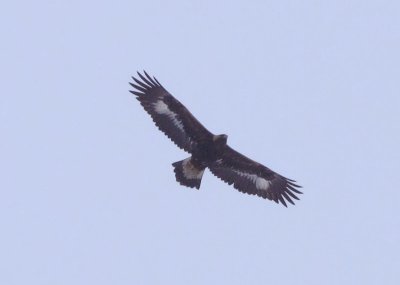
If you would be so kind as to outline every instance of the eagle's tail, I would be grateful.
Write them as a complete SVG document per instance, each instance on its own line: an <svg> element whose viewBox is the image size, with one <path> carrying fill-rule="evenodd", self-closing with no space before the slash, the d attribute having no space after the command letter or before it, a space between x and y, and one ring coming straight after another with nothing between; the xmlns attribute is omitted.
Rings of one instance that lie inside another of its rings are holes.
<svg viewBox="0 0 400 285"><path fill-rule="evenodd" d="M178 182L182 185L193 188L194 187L198 189L200 188L201 181L205 168L203 167L195 166L192 161L190 156L189 158L173 163L174 170L177 182Z"/></svg>

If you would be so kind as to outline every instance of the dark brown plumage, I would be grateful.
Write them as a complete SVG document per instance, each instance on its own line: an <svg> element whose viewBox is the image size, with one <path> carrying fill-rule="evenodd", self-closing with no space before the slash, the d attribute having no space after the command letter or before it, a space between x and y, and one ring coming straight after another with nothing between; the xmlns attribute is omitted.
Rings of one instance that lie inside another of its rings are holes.
<svg viewBox="0 0 400 285"><path fill-rule="evenodd" d="M298 200L297 194L303 194L297 189L301 187L292 180L282 176L263 165L248 158L227 146L227 135L214 135L209 131L176 99L153 77L144 72L144 76L138 72L139 79L132 77L134 83L129 84L135 89L131 91L146 111L151 116L157 127L169 137L177 146L191 154L189 158L173 163L176 180L181 184L185 186L199 189L205 168L208 168L216 176L241 192L262 197L287 206L287 202L294 204L294 200Z"/></svg>

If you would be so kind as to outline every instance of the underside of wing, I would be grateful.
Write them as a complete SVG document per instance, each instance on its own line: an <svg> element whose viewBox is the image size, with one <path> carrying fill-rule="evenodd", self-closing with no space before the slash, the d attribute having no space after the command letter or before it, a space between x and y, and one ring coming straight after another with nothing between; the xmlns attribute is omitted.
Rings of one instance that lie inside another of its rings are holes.
<svg viewBox="0 0 400 285"><path fill-rule="evenodd" d="M301 187L292 180L284 177L264 166L250 159L227 146L226 151L222 159L216 161L213 165L209 167L212 173L219 178L241 192L262 197L262 198L271 200L277 203L282 203L286 208L287 202L294 204L293 200L299 200L296 194L303 194L297 189Z"/></svg>
<svg viewBox="0 0 400 285"><path fill-rule="evenodd" d="M144 108L150 115L158 128L163 132L179 147L190 153L198 146L196 142L205 137L211 137L212 135L187 109L187 108L171 95L154 77L150 77L145 71L143 75L138 73L139 79L132 77L135 82L129 84L135 89L130 91L138 100Z"/></svg>

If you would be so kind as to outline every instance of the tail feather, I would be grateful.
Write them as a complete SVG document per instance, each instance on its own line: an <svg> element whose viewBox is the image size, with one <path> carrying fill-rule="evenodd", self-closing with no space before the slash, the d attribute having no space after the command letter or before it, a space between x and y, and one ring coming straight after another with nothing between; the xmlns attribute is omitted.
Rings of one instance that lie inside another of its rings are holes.
<svg viewBox="0 0 400 285"><path fill-rule="evenodd" d="M195 166L191 160L191 156L189 158L173 163L174 170L177 182L178 182L182 185L193 188L195 188L199 189L200 187L201 181L205 168Z"/></svg>

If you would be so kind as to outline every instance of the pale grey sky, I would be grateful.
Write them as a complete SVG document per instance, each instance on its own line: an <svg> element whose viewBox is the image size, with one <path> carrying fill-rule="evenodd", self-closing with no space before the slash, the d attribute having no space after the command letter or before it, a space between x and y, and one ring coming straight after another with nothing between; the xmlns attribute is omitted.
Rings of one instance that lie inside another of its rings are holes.
<svg viewBox="0 0 400 285"><path fill-rule="evenodd" d="M398 284L400 263L399 173L400 169L400 3L396 1L308 1L9 1L1 4L0 15L1 44L0 63L1 92L0 101L0 284L353 284ZM304 192L296 206L285 208L269 201L239 193L206 171L199 192L176 183L171 163L188 157L159 132L128 90L130 77L143 68L153 75L212 131L229 135L228 142L231 146L302 185Z"/></svg>

